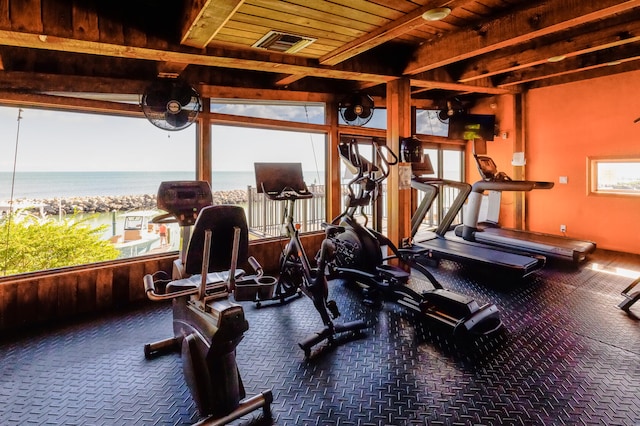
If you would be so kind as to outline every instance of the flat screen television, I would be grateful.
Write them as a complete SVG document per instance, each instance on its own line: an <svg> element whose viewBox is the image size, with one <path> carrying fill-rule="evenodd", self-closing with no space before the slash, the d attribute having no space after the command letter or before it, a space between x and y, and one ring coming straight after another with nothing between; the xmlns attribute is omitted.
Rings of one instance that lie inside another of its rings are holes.
<svg viewBox="0 0 640 426"><path fill-rule="evenodd" d="M493 141L495 130L495 115L481 114L460 114L449 117L449 130L448 137L452 139L472 140L479 139L483 139L486 141Z"/></svg>

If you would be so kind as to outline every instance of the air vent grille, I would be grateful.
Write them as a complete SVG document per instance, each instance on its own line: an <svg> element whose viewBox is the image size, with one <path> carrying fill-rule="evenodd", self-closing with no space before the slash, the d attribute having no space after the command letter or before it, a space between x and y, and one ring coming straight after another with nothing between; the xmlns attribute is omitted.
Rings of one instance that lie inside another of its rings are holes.
<svg viewBox="0 0 640 426"><path fill-rule="evenodd" d="M294 53L299 51L314 42L316 39L308 37L284 33L271 30L251 47L254 47L284 53Z"/></svg>

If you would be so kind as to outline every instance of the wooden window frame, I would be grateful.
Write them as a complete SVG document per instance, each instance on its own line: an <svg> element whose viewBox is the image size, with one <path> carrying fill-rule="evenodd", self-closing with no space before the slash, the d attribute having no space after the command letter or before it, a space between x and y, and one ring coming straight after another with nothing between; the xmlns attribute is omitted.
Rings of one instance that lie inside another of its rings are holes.
<svg viewBox="0 0 640 426"><path fill-rule="evenodd" d="M601 156L593 156L587 157L587 196L604 196L627 197L640 197L640 190L610 189L598 189L598 165L601 163L637 163L638 169L640 171L640 154L633 155Z"/></svg>

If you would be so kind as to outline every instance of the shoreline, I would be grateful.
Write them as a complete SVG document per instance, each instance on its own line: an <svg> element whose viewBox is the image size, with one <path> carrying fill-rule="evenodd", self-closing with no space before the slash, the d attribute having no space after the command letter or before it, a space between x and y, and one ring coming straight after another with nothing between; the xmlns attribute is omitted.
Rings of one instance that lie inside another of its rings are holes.
<svg viewBox="0 0 640 426"><path fill-rule="evenodd" d="M41 212L47 215L82 213L104 213L114 211L149 210L157 208L157 195L141 194L139 195L104 196L60 197L46 199L24 198L15 199L11 205L10 201L2 201L0 208L2 212L7 212L13 204L14 210L25 210L33 212ZM213 191L213 204L239 204L247 202L247 190L230 190L226 191Z"/></svg>

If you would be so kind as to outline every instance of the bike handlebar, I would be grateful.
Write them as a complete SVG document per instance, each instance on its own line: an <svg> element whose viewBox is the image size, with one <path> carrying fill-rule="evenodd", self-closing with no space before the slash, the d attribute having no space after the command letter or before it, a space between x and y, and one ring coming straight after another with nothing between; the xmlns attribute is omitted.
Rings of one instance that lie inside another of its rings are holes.
<svg viewBox="0 0 640 426"><path fill-rule="evenodd" d="M284 187L281 191L277 192L273 191L264 191L264 193L269 199L277 201L302 199L306 199L314 197L312 193L305 189L301 190L297 190L289 187Z"/></svg>

